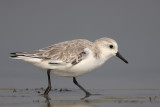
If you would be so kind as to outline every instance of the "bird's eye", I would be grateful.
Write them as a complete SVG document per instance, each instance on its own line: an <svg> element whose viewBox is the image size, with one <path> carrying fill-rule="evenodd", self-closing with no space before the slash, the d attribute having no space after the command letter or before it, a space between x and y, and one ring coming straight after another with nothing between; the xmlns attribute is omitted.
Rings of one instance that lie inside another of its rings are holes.
<svg viewBox="0 0 160 107"><path fill-rule="evenodd" d="M113 49L113 45L109 45L110 49Z"/></svg>

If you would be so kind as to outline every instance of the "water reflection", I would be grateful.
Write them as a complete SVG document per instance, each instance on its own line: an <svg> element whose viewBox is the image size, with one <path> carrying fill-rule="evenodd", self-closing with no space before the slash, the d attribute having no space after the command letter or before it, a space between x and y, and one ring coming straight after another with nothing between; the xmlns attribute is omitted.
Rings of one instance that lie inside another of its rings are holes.
<svg viewBox="0 0 160 107"><path fill-rule="evenodd" d="M95 106L94 106L86 104L79 104L77 103L67 104L63 103L65 104L61 103L63 104L57 103L58 104L54 103L53 104L47 103L48 104L41 107L97 107Z"/></svg>
<svg viewBox="0 0 160 107"><path fill-rule="evenodd" d="M108 104L111 104L109 103L116 104L144 104L149 103L156 104L160 104L160 96L148 96L150 97L146 96L141 97L143 96L136 97L132 96L107 96L109 97L105 96L90 96L92 97L84 100L77 100L73 99L69 100L68 99L60 100L51 100L50 98L46 97L45 98L46 100L42 107L100 107L98 106L93 105L96 104L100 104L104 106L105 107L107 103Z"/></svg>
<svg viewBox="0 0 160 107"><path fill-rule="evenodd" d="M47 98L46 99L46 104L45 104L41 107L98 107L93 105L92 105L88 103L87 104L87 100L85 101L86 100L82 101L83 100L77 101L69 101L65 102L61 101L54 102L56 101L50 102L52 101Z"/></svg>
<svg viewBox="0 0 160 107"><path fill-rule="evenodd" d="M36 94L38 94L43 92L43 91L35 89L0 89L0 105L9 107L8 105L16 106L17 105L21 105L21 107L26 107L27 104L30 107L35 107L35 105L38 105L38 107L97 107L106 107L107 105L114 104L126 104L130 105L135 104L151 104L156 106L151 106L153 107L157 107L156 105L159 104L160 104L160 89L148 89L139 90L141 89L136 90L132 89L128 90L122 89L121 91L120 89L114 90L95 90L95 92L93 91L94 93L100 92L104 94L98 95L92 95L89 97L83 100L80 99L85 96L82 96L81 93L80 93L76 91L64 92L52 91L50 95L51 96L41 96Z"/></svg>
<svg viewBox="0 0 160 107"><path fill-rule="evenodd" d="M160 104L160 96L138 96L140 97L136 96L137 97L131 96L105 96L101 95L103 96L89 96L92 97L84 100L77 100L73 99L69 100L66 99L62 100L51 100L50 98L46 97L45 96L46 102L45 100L46 104L42 107L95 107L97 106L91 104L104 104L115 103L119 104L123 103L122 104L126 103L131 104L140 104L149 103L156 104Z"/></svg>

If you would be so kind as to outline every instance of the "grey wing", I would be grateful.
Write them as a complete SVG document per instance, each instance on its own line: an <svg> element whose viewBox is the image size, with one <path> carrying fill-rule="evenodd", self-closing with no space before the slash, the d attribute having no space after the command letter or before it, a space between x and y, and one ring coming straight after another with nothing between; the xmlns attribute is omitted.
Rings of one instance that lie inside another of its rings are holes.
<svg viewBox="0 0 160 107"><path fill-rule="evenodd" d="M81 61L87 57L88 53L85 49L86 47L83 46L78 44L66 44L58 48L53 48L49 51L45 53L45 57L50 58L50 60L49 64L57 64L72 63L70 64L75 65L77 64Z"/></svg>
<svg viewBox="0 0 160 107"><path fill-rule="evenodd" d="M31 52L24 52L12 53L13 56L11 57L15 58L19 57L23 59L23 57L26 58L24 57L31 58L37 58L42 60L40 61L48 61L48 64L61 64L72 63L70 64L75 65L77 64L88 56L89 52L85 50L86 48L85 44L89 42L88 41L84 42L81 41L83 40L76 40L74 41L69 41L56 44L53 45L42 49Z"/></svg>

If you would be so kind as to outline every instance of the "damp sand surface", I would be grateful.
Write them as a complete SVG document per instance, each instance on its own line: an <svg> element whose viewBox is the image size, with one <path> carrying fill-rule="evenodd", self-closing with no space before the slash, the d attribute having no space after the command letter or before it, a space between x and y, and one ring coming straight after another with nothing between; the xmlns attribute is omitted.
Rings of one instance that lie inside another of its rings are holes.
<svg viewBox="0 0 160 107"><path fill-rule="evenodd" d="M100 95L92 95L82 100L85 97L83 92L80 91L82 90L76 89L54 89L49 93L49 97L45 97L41 95L44 91L44 89L42 88L28 89L29 88L23 89L7 89L1 88L0 91L0 107L117 107L115 106L122 107L160 107L160 89L90 89L88 90L92 93L98 94Z"/></svg>

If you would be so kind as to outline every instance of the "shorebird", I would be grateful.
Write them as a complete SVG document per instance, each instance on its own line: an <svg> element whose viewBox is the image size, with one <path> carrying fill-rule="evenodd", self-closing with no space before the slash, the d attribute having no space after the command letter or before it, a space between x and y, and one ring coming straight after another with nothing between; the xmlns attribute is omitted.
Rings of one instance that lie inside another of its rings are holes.
<svg viewBox="0 0 160 107"><path fill-rule="evenodd" d="M15 59L19 59L27 62L32 64L37 67L47 72L48 80L48 86L43 94L47 96L51 89L51 84L50 73L60 76L68 77L72 77L74 82L81 90L85 92L86 96L88 96L92 94L89 92L84 88L77 82L76 77L83 75L94 70L98 68L102 65L110 58L113 56L117 56L118 57L126 63L128 63L126 59L124 59L120 53L118 51L118 46L115 40L106 37L95 40L94 42L89 41L85 39L79 39L68 41L62 42L37 50L30 52L15 52L10 54L12 54L11 58Z"/></svg>

